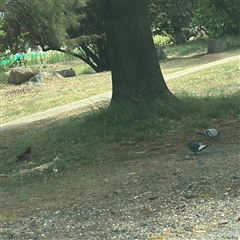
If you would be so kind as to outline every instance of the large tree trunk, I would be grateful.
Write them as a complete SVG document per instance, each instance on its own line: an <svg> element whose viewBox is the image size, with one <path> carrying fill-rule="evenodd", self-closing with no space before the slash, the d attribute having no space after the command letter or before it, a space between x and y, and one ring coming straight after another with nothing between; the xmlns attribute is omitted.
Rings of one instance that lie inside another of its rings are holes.
<svg viewBox="0 0 240 240"><path fill-rule="evenodd" d="M125 101L149 101L164 97L171 94L165 82L159 65L148 19L147 6L145 0L126 0L122 1L112 0L105 0L103 6L105 22L107 42L109 53L112 78L112 84L113 90L112 97L112 101L116 102Z"/></svg>

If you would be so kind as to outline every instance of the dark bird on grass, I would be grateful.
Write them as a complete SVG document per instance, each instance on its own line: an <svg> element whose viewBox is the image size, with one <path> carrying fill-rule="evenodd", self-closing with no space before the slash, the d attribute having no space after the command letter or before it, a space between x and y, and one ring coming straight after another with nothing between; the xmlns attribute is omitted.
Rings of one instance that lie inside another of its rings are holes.
<svg viewBox="0 0 240 240"><path fill-rule="evenodd" d="M203 150L209 146L201 143L195 142L188 142L187 144L190 150L196 154L198 152Z"/></svg>
<svg viewBox="0 0 240 240"><path fill-rule="evenodd" d="M25 152L18 156L17 157L16 161L14 162L22 161L28 159L31 155L31 147L28 147Z"/></svg>
<svg viewBox="0 0 240 240"><path fill-rule="evenodd" d="M220 135L220 132L218 130L214 129L208 129L202 132L197 132L197 135L201 135L207 137L214 138Z"/></svg>

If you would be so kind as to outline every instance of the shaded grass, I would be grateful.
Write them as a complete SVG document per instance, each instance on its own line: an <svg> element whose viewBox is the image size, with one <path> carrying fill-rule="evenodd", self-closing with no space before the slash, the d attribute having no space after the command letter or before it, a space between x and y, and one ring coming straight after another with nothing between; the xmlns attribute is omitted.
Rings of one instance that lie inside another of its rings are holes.
<svg viewBox="0 0 240 240"><path fill-rule="evenodd" d="M24 150L24 146L33 146L34 152L34 158L31 167L51 162L58 156L63 162L59 161L52 163L51 172L54 166L62 170L75 168L74 162L81 165L89 165L99 162L108 162L111 158L114 162L122 158L119 150L120 146L130 145L143 140L151 140L162 137L169 133L191 131L200 127L208 127L213 119L225 118L231 116L237 117L240 113L239 102L239 91L229 96L209 96L203 97L184 94L177 94L182 103L181 105L168 104L160 102L148 104L143 104L137 107L129 104L123 104L110 107L112 108L102 107L96 108L91 111L80 116L76 116L59 122L52 126L34 131L26 129L22 135L4 139L6 140L2 144L2 150L1 159L5 163L15 155ZM2 168L2 173L11 174L16 165L4 164ZM108 159L107 151L111 152ZM24 175L23 180L29 178Z"/></svg>
<svg viewBox="0 0 240 240"><path fill-rule="evenodd" d="M113 106L108 110L104 107L93 109L88 113L59 121L54 124L43 128L27 127L23 131L3 134L1 144L1 174L6 174L10 176L1 179L1 188L2 216L2 220L11 220L17 217L15 207L19 212L38 208L53 209L70 204L75 204L70 196L76 196L73 190L84 192L91 188L98 188L102 186L104 192L106 177L111 179L111 183L116 182L118 185L118 178L130 170L129 165L127 171L124 167L126 161L138 161L138 155L128 150L128 146L134 145L141 142L151 141L168 136L176 136L193 132L199 129L211 127L215 118L224 121L231 117L236 118L240 113L238 97L236 93L229 96L198 97L179 93L179 97L183 104L175 110L174 105L167 105L160 102L153 104L145 104L138 107L125 104ZM32 156L27 162L11 163L16 155L24 151L26 146L32 146ZM46 170L40 171L27 171L46 164L50 164ZM82 202L86 199L82 197Z"/></svg>
<svg viewBox="0 0 240 240"><path fill-rule="evenodd" d="M167 56L169 57L173 56L177 57L184 56L192 56L200 54L203 54L207 52L207 40L205 39L197 39L199 40L190 41L183 44L178 45L172 44L174 45L168 45L164 46L164 50Z"/></svg>

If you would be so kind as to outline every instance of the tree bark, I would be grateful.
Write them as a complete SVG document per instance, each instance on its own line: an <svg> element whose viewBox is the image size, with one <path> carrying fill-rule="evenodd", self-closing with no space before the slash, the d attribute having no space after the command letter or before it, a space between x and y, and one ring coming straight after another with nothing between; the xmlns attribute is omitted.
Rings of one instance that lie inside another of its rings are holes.
<svg viewBox="0 0 240 240"><path fill-rule="evenodd" d="M112 86L113 90L112 97L112 101L116 102L127 101L135 102L142 101L150 101L163 98L171 94L164 80L158 61L155 47L153 41L149 22L148 21L148 15L146 1L142 0L126 0L122 1L112 0L104 0L103 9L104 17L104 21L106 29L106 34L112 77Z"/></svg>
<svg viewBox="0 0 240 240"><path fill-rule="evenodd" d="M158 60L166 60L167 58L167 57L162 46L158 46L157 48L156 46L156 51Z"/></svg>
<svg viewBox="0 0 240 240"><path fill-rule="evenodd" d="M225 48L225 45L226 39L222 38L215 38L213 39L209 39L207 43L208 54L209 53L216 53L223 52Z"/></svg>

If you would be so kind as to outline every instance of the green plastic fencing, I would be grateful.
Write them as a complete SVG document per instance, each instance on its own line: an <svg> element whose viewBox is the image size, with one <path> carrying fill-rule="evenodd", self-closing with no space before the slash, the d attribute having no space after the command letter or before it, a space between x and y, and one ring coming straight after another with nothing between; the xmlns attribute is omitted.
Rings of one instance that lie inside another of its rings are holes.
<svg viewBox="0 0 240 240"><path fill-rule="evenodd" d="M28 53L18 54L9 58L9 59L2 60L1 63L2 66L8 65L13 62L19 59L25 58L23 59L28 60L29 58L31 59L35 59L36 61L36 58L40 57L41 54L41 57L46 57L46 53L45 52L41 53L35 52L30 52L32 53Z"/></svg>

